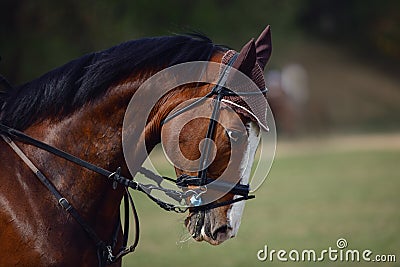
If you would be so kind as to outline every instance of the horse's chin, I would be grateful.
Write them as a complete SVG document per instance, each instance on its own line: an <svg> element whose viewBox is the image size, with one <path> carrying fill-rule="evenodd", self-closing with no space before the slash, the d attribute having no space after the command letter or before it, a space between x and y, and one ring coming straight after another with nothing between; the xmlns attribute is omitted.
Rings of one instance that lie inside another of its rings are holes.
<svg viewBox="0 0 400 267"><path fill-rule="evenodd" d="M220 239L216 240L211 237L210 237L206 235L205 235L198 238L193 238L197 241L200 242L204 241L212 245L216 246L221 244L227 240L231 238L233 238L233 235L232 237L228 237L223 239Z"/></svg>
<svg viewBox="0 0 400 267"><path fill-rule="evenodd" d="M185 226L195 241L201 242L204 241L212 245L219 245L229 239L234 237L233 231L232 227L228 223L226 218L217 218L218 214L214 214L213 211L210 211L205 214L204 221L201 226L201 230L198 234L196 231L196 224L199 224L198 212L191 212L185 221Z"/></svg>

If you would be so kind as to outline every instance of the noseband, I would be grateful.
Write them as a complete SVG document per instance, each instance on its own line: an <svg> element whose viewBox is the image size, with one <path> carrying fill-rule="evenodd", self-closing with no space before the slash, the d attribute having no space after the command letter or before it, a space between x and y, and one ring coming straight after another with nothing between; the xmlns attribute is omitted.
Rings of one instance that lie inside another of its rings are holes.
<svg viewBox="0 0 400 267"><path fill-rule="evenodd" d="M215 97L212 114L210 118L205 141L201 154L199 170L197 176L182 175L176 179L158 175L143 167L139 168L138 172L156 182L158 185L148 184L142 184L121 176L121 167L112 172L90 163L31 137L17 130L0 123L0 135L3 139L27 165L53 195L61 206L78 222L91 239L95 242L98 252L99 266L114 263L127 254L134 251L138 243L139 237L139 222L136 210L128 188L145 193L149 198L165 210L181 213L185 212L189 207L204 215L204 211L250 199L256 197L250 194L249 184L236 184L215 180L207 177L207 164L211 151L211 143L215 135L217 121L220 111L220 105L225 96L249 95L266 93L267 89L256 92L234 92L224 87L231 67L238 55L236 53L224 68L218 82L208 94L169 116L163 121L162 125L207 99ZM79 213L59 191L55 188L47 177L39 170L13 141L14 139L46 151L66 160L106 177L113 182L114 190L119 184L125 187L124 203L125 209L125 218L123 234L123 245L115 256L113 252L120 229L120 223L118 219L113 235L112 244L108 244L100 239L93 229L82 217ZM201 196L206 188L227 192L241 197L221 202L213 202L202 206ZM136 229L133 245L127 246L129 227L129 206L132 206ZM179 202L190 200L190 204L182 205L174 205L158 199L150 193L154 190L162 191L169 197ZM198 189L183 191L164 188L161 184L164 180L173 181L180 189L194 186Z"/></svg>

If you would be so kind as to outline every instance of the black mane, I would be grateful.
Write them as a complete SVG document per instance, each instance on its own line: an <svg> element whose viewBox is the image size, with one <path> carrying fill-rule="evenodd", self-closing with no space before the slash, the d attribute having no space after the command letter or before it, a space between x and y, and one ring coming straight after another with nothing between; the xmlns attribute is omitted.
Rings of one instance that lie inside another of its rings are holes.
<svg viewBox="0 0 400 267"><path fill-rule="evenodd" d="M51 116L66 116L88 102L104 94L111 85L125 78L134 72L147 68L158 69L185 62L196 61L207 61L215 50L224 50L221 46L214 45L210 39L201 35L184 35L147 38L129 41L105 50L88 54L51 71L32 81L14 88L0 91L0 121L9 126L22 130L36 122Z"/></svg>

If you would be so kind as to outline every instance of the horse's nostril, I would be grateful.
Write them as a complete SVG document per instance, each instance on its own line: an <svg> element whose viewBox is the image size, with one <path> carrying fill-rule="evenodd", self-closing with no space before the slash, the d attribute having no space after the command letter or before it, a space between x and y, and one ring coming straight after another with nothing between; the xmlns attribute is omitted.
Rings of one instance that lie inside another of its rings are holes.
<svg viewBox="0 0 400 267"><path fill-rule="evenodd" d="M226 239L227 234L228 232L231 228L227 225L222 225L213 231L212 236L213 239L216 240Z"/></svg>

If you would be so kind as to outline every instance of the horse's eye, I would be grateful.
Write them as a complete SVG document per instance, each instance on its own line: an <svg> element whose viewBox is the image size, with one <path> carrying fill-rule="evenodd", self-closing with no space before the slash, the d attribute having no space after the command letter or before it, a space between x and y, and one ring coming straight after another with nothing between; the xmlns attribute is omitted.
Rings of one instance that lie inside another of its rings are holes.
<svg viewBox="0 0 400 267"><path fill-rule="evenodd" d="M234 130L228 129L226 132L226 133L230 140L234 141L232 142L237 142L243 139L244 135L241 131Z"/></svg>

